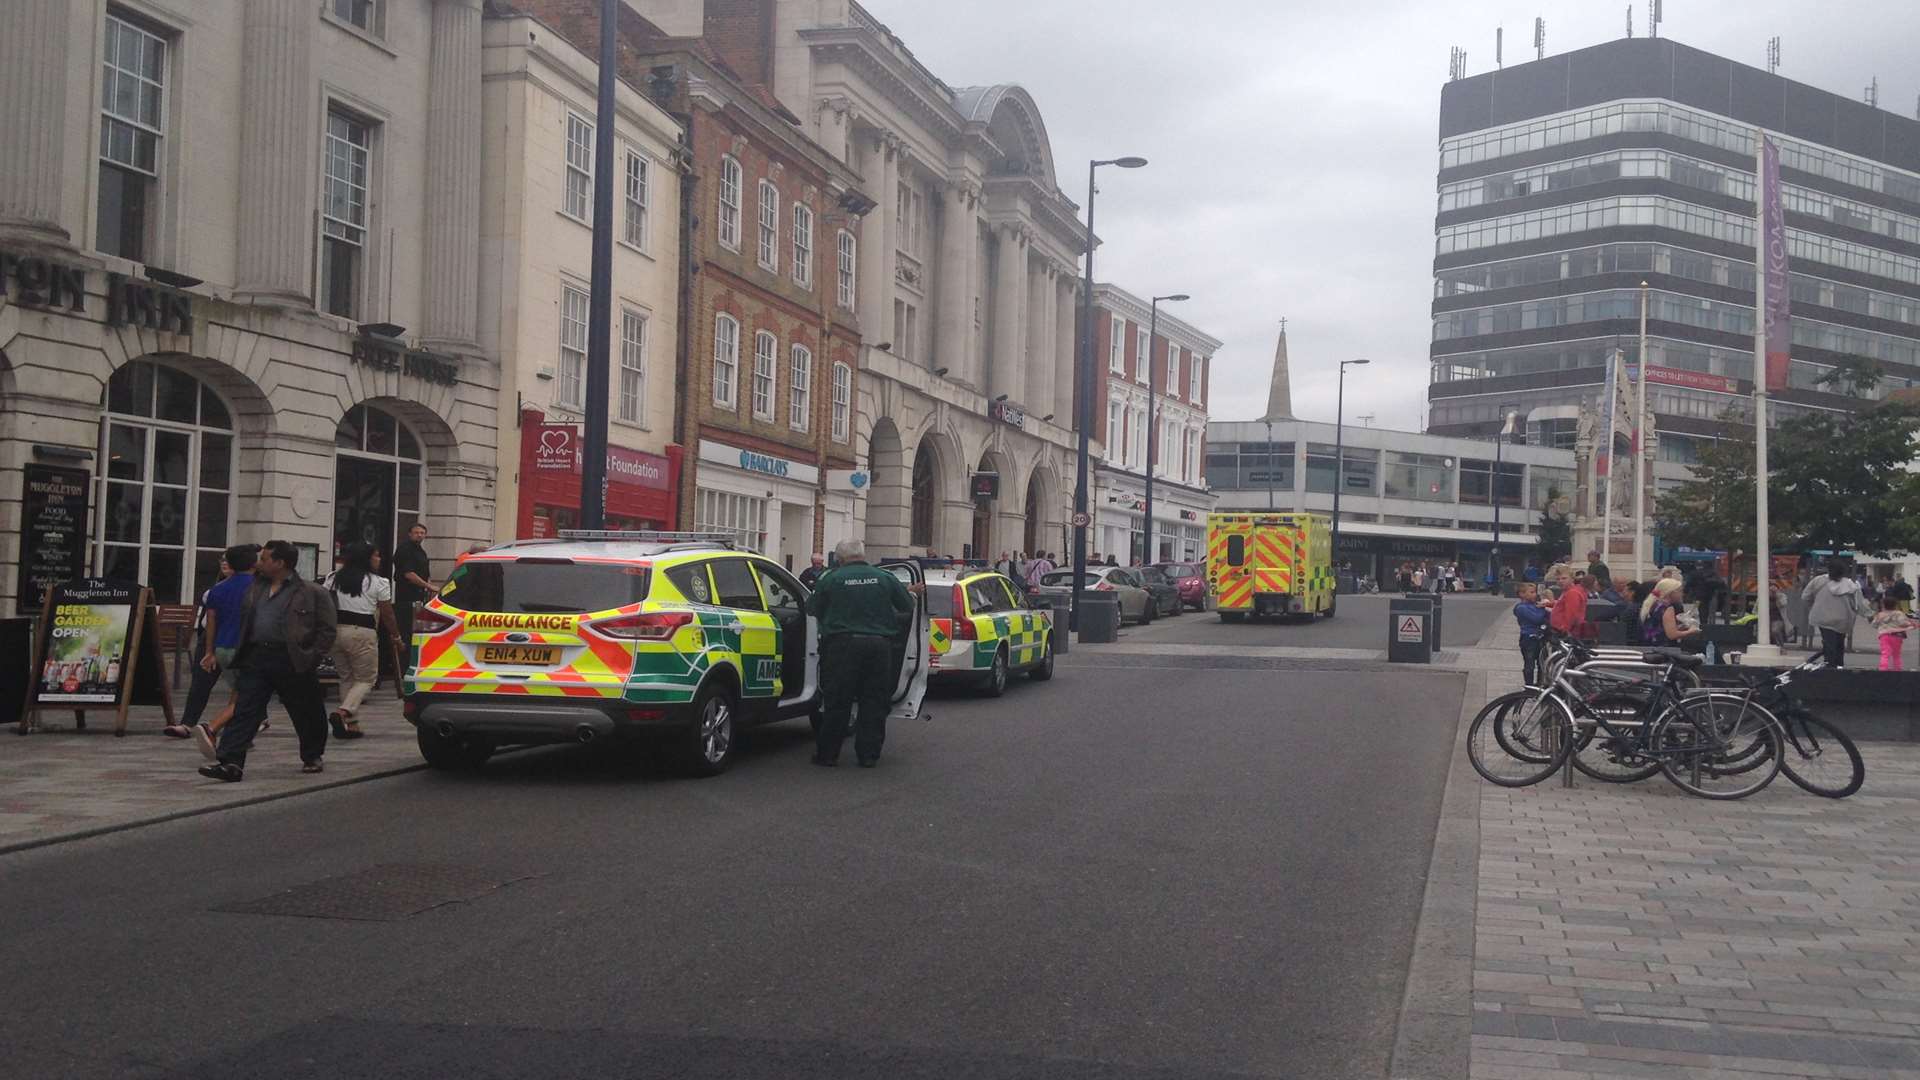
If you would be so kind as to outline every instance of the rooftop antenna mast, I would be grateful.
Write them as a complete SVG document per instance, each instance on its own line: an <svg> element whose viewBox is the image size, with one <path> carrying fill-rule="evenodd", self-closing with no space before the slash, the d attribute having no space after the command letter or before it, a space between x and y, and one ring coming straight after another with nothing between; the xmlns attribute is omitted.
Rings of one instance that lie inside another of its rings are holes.
<svg viewBox="0 0 1920 1080"><path fill-rule="evenodd" d="M1450 54L1449 81L1456 81L1466 77L1466 50L1459 47L1452 47Z"/></svg>
<svg viewBox="0 0 1920 1080"><path fill-rule="evenodd" d="M1659 26L1663 20L1662 7L1662 0L1649 0L1649 11L1648 38L1655 38L1659 37Z"/></svg>
<svg viewBox="0 0 1920 1080"><path fill-rule="evenodd" d="M1767 48L1767 66L1770 74L1776 74L1780 63L1780 47L1781 39L1778 35L1768 39Z"/></svg>
<svg viewBox="0 0 1920 1080"><path fill-rule="evenodd" d="M1503 69L1503 27L1496 26L1496 69Z"/></svg>
<svg viewBox="0 0 1920 1080"><path fill-rule="evenodd" d="M1369 413L1356 417L1364 426L1371 427L1371 425L1376 418L1375 414Z"/></svg>
<svg viewBox="0 0 1920 1080"><path fill-rule="evenodd" d="M1537 17L1534 21L1534 31L1533 44L1536 50L1536 60L1544 59L1545 37L1545 22L1543 17Z"/></svg>
<svg viewBox="0 0 1920 1080"><path fill-rule="evenodd" d="M1877 108L1879 104L1878 77L1874 76L1865 89L1865 103L1872 107Z"/></svg>
<svg viewBox="0 0 1920 1080"><path fill-rule="evenodd" d="M1633 9L1632 4L1628 4L1626 8L1626 37L1630 39L1634 37Z"/></svg>

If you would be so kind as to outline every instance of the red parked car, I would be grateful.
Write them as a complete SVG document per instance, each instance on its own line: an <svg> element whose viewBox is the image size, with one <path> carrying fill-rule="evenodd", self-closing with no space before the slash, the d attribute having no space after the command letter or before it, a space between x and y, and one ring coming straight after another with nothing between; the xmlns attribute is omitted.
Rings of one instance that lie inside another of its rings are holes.
<svg viewBox="0 0 1920 1080"><path fill-rule="evenodd" d="M1205 611L1208 592L1204 566L1196 563L1172 562L1152 563L1177 587L1182 604L1196 611Z"/></svg>

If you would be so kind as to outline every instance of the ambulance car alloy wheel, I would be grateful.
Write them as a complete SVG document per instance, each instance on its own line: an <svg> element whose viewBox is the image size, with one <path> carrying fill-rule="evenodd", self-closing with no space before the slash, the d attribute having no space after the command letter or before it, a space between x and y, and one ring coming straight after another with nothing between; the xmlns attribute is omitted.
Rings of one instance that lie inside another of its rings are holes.
<svg viewBox="0 0 1920 1080"><path fill-rule="evenodd" d="M1054 669L1054 655L1050 633L1044 647L1043 657L1029 672L1030 678L1035 681L1047 681L1053 677Z"/></svg>
<svg viewBox="0 0 1920 1080"><path fill-rule="evenodd" d="M734 751L736 704L733 694L725 687L710 680L701 690L694 704L694 719L683 735L683 755L688 772L700 776L712 776L724 771L731 762Z"/></svg>
<svg viewBox="0 0 1920 1080"><path fill-rule="evenodd" d="M998 697L1004 694L1008 681L1008 662L1007 651L1004 645L995 652L993 661L982 687L982 692L988 697Z"/></svg>

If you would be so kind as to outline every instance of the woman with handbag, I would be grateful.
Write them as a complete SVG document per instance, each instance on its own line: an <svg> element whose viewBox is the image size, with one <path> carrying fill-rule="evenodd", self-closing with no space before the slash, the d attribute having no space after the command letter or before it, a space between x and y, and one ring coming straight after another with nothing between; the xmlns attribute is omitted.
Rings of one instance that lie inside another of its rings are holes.
<svg viewBox="0 0 1920 1080"><path fill-rule="evenodd" d="M341 705L328 716L335 738L346 740L358 739L365 734L354 717L379 678L381 629L396 635L392 583L378 573L379 556L369 543L357 542L347 545L341 566L326 579L326 587L332 592L338 613L338 632L332 657L340 679Z"/></svg>

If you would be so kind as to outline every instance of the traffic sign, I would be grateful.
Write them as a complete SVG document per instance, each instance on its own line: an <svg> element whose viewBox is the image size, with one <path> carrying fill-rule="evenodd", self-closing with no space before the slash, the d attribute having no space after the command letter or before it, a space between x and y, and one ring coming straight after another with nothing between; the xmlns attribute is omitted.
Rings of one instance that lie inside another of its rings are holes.
<svg viewBox="0 0 1920 1080"><path fill-rule="evenodd" d="M1090 515L1084 512L1075 512L1072 517L1072 524L1077 528L1083 528L1089 525L1091 520Z"/></svg>

